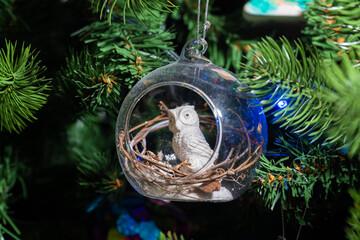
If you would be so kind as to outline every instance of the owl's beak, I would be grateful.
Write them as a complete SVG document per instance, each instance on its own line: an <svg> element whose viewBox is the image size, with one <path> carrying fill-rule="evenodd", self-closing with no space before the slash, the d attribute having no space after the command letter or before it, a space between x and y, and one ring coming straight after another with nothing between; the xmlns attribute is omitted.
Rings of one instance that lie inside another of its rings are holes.
<svg viewBox="0 0 360 240"><path fill-rule="evenodd" d="M175 117L175 112L171 109L168 110L169 124L169 130L174 133L177 131L176 128L175 123L174 125Z"/></svg>

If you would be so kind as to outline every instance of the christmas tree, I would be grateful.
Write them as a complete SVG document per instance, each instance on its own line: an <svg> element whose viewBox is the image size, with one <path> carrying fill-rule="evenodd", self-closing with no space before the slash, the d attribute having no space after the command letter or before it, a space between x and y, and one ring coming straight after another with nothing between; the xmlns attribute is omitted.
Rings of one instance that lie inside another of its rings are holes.
<svg viewBox="0 0 360 240"><path fill-rule="evenodd" d="M341 0L281 1L299 7L302 13L296 16L267 15L264 9L274 10L275 1L210 1L207 19L212 23L205 37L209 47L205 54L214 64L234 72L242 84L239 90L245 95L258 98L266 117L268 129L268 148L261 156L249 190L231 202L211 203L170 202L143 197L130 186L119 163L115 138L116 122L120 107L130 89L143 77L158 68L177 61L182 48L188 40L195 38L197 31L197 0L152 0L126 1L120 0L86 1L64 0L48 1L0 0L0 239L169 239L355 239L360 239L358 178L360 143L360 1ZM207 4L203 0L200 6L202 15Z"/></svg>

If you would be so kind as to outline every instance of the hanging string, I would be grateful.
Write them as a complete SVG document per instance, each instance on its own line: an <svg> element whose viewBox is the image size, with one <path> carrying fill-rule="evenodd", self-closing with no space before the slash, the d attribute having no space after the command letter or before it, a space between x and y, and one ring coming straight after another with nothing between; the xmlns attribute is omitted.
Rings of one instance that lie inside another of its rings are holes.
<svg viewBox="0 0 360 240"><path fill-rule="evenodd" d="M211 24L210 21L207 20L208 10L209 0L207 0L206 3L205 11L204 22L203 35L203 39L207 38L206 37L206 32L209 28L210 29Z"/></svg>
<svg viewBox="0 0 360 240"><path fill-rule="evenodd" d="M202 39L205 39L206 35L206 31L210 28L211 24L207 19L208 14L208 10L209 0L207 0L206 3L205 9L204 22L203 32ZM200 36L200 16L201 0L198 0L198 4L197 21L197 26L196 39L198 40L200 39L199 34Z"/></svg>
<svg viewBox="0 0 360 240"><path fill-rule="evenodd" d="M201 0L198 0L198 5L197 20L197 26L196 39L199 40L199 28L200 18L200 14Z"/></svg>

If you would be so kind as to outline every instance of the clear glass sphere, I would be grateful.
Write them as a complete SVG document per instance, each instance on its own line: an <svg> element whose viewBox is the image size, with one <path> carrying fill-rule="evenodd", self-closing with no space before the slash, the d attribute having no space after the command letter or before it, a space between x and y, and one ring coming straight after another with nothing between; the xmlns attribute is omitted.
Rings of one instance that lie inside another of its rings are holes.
<svg viewBox="0 0 360 240"><path fill-rule="evenodd" d="M125 99L119 112L116 130L117 149L120 163L125 175L132 186L140 193L148 197L170 200L185 201L211 201L216 202L229 201L238 197L247 189L254 175L261 154L265 151L267 143L267 124L261 107L253 105L259 105L259 101L253 95L240 91L244 84L240 83L236 75L224 69L213 64L202 55L206 48L206 42L192 40L187 43L183 49L180 59L174 63L155 70L146 76L133 87Z"/></svg>

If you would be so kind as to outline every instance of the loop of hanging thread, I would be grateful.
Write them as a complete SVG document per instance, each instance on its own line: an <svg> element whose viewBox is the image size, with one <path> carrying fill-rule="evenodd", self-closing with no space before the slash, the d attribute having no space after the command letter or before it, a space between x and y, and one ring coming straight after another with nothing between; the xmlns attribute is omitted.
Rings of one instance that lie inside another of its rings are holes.
<svg viewBox="0 0 360 240"><path fill-rule="evenodd" d="M202 39L205 39L206 35L206 31L210 28L211 24L210 21L207 20L208 10L209 0L207 0L206 3L205 10L204 21L203 34ZM199 27L200 23L200 14L201 0L198 0L198 4L197 21L197 27L196 38L197 40L201 39L199 37L200 31Z"/></svg>

